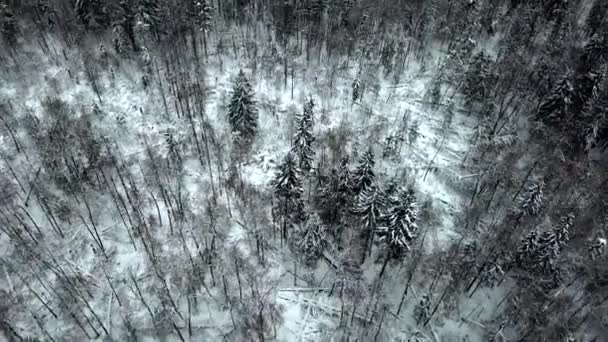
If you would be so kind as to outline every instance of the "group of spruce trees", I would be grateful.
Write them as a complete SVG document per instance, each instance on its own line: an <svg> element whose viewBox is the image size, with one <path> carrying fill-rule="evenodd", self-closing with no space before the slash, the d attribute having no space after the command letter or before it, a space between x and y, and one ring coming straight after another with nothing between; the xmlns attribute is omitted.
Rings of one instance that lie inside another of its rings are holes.
<svg viewBox="0 0 608 342"><path fill-rule="evenodd" d="M416 237L418 211L414 189L400 187L392 181L385 186L379 185L376 175L374 155L371 150L364 152L355 170L351 171L347 157L343 158L338 168L332 169L329 176L319 177L317 198L308 201L317 205L307 207L304 198L304 182L312 182L315 174L320 176L323 170L314 170L314 100L310 98L305 101L302 113L297 116L294 135L291 149L284 158L271 182L275 201L272 211L279 224L282 239L288 239L290 235L308 262L314 261L318 258L329 238L329 234L340 240L343 226L358 232L357 238L363 246L362 261L371 251L374 235L378 235L385 243L390 257L399 257L410 249L410 243ZM233 136L233 146L240 158L249 152L258 130L258 112L251 84L241 69L237 76L229 103L227 116ZM334 227L335 231L330 234L326 227Z"/></svg>

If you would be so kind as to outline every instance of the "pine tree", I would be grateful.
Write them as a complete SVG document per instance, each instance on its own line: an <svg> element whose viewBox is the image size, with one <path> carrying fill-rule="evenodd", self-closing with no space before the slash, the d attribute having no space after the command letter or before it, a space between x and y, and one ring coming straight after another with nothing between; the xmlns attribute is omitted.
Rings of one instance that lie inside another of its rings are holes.
<svg viewBox="0 0 608 342"><path fill-rule="evenodd" d="M418 228L417 224L418 210L415 195L412 189L400 189L388 198L388 204L386 209L382 214L382 220L384 225L378 229L378 233L381 239L386 243L391 255L397 257L410 250L410 242L415 238Z"/></svg>
<svg viewBox="0 0 608 342"><path fill-rule="evenodd" d="M542 274L554 276L557 271L556 262L566 244L569 240L570 235L569 231L573 224L574 216L573 212L561 218L559 224L555 227L549 230L541 231L534 229L526 236L516 254L516 259L519 265L531 270L534 270Z"/></svg>
<svg viewBox="0 0 608 342"><path fill-rule="evenodd" d="M429 87L426 94L427 98L430 103L432 108L437 109L440 104L441 98L441 80L438 78L433 78Z"/></svg>
<svg viewBox="0 0 608 342"><path fill-rule="evenodd" d="M588 244L587 249L591 260L596 260L605 254L607 244L608 244L606 239L602 238L597 238Z"/></svg>
<svg viewBox="0 0 608 342"><path fill-rule="evenodd" d="M159 0L139 0L139 19L142 25L149 31L153 38L158 39L160 36L162 30L161 25L163 18L160 2Z"/></svg>
<svg viewBox="0 0 608 342"><path fill-rule="evenodd" d="M169 167L173 169L174 171L178 171L182 169L183 165L183 160L181 151L181 147L175 139L173 131L169 130L164 133L167 150L167 156Z"/></svg>
<svg viewBox="0 0 608 342"><path fill-rule="evenodd" d="M364 261L367 254L371 254L371 248L373 240L373 236L379 224L386 205L386 198L378 188L373 183L369 183L360 193L357 197L352 211L359 219L362 227L361 234L360 233L361 240L364 244L364 252L362 255L362 262Z"/></svg>
<svg viewBox="0 0 608 342"><path fill-rule="evenodd" d="M416 143L417 140L420 135L419 128L419 123L416 119L415 121L413 121L408 131L408 143L411 147L412 146Z"/></svg>
<svg viewBox="0 0 608 342"><path fill-rule="evenodd" d="M574 223L575 216L572 212L560 218L559 225L552 230L555 236L555 242L558 248L562 249L570 239L570 230Z"/></svg>
<svg viewBox="0 0 608 342"><path fill-rule="evenodd" d="M304 259L307 264L312 265L316 262L321 255L323 251L325 243L325 229L318 214L312 212L308 217L302 228L298 230L295 241L297 250L302 254Z"/></svg>
<svg viewBox="0 0 608 342"><path fill-rule="evenodd" d="M465 102L467 107L470 108L476 103L482 102L487 96L489 91L491 78L489 72L489 65L490 61L487 55L482 52L480 52L473 57L466 75L463 90L465 97Z"/></svg>
<svg viewBox="0 0 608 342"><path fill-rule="evenodd" d="M571 79L571 74L568 72L558 80L550 94L542 101L536 115L537 119L548 125L556 126L562 123L566 119L570 109L570 107L573 102L576 95L573 83Z"/></svg>
<svg viewBox="0 0 608 342"><path fill-rule="evenodd" d="M428 319L431 313L431 301L430 294L424 294L419 302L414 309L414 313L417 325L423 325Z"/></svg>
<svg viewBox="0 0 608 342"><path fill-rule="evenodd" d="M282 234L285 239L288 235L288 228L300 223L303 218L303 203L301 198L303 193L300 170L299 170L295 156L290 151L286 156L284 161L277 172L272 182L275 197L278 199L275 209L279 212L283 220Z"/></svg>
<svg viewBox="0 0 608 342"><path fill-rule="evenodd" d="M106 1L100 0L76 0L74 6L75 11L82 24L88 29L106 29L110 23L110 18L108 4Z"/></svg>
<svg viewBox="0 0 608 342"><path fill-rule="evenodd" d="M17 41L17 29L16 20L15 16L13 12L8 6L4 4L0 4L0 33L9 46L14 46Z"/></svg>
<svg viewBox="0 0 608 342"><path fill-rule="evenodd" d="M542 208L543 202L543 197L544 181L540 181L540 182L531 186L528 190L523 196L520 205L521 210L525 214L535 216L539 214Z"/></svg>
<svg viewBox="0 0 608 342"><path fill-rule="evenodd" d="M114 24L112 30L113 46L117 53L121 54L125 54L129 50L128 46L128 38L123 26L119 24Z"/></svg>
<svg viewBox="0 0 608 342"><path fill-rule="evenodd" d="M355 102L359 99L360 99L361 93L360 94L361 88L360 90L361 87L359 78L357 78L353 81L352 88L352 101Z"/></svg>
<svg viewBox="0 0 608 342"><path fill-rule="evenodd" d="M203 32L208 32L211 27L211 22L213 18L213 8L212 8L209 0L191 0L191 12L190 14L193 19L195 25Z"/></svg>
<svg viewBox="0 0 608 342"><path fill-rule="evenodd" d="M493 287L497 285L501 281L504 276L504 271L500 265L496 262L492 262L487 264L480 274L479 279L480 284L487 287Z"/></svg>
<svg viewBox="0 0 608 342"><path fill-rule="evenodd" d="M393 68L393 60L396 53L395 42L392 40L388 40L385 44L381 54L381 61L382 65L384 68L385 74L387 75L391 73Z"/></svg>
<svg viewBox="0 0 608 342"><path fill-rule="evenodd" d="M350 170L348 157L344 157L341 161L339 166L337 169L333 169L327 183L323 185L320 194L320 200L324 214L324 217L328 223L336 223L340 222L344 208L348 208L352 195L352 175Z"/></svg>
<svg viewBox="0 0 608 342"><path fill-rule="evenodd" d="M298 157L300 169L305 173L309 172L312 168L314 154L314 150L312 148L312 144L315 139L313 135L314 115L313 113L314 103L312 99L311 99L305 103L303 113L299 118L296 129L292 150Z"/></svg>
<svg viewBox="0 0 608 342"><path fill-rule="evenodd" d="M242 141L245 146L250 146L257 132L258 124L258 110L257 110L252 87L242 70L240 70L235 83L231 97L228 110L228 119L233 133L238 132L242 138Z"/></svg>
<svg viewBox="0 0 608 342"><path fill-rule="evenodd" d="M135 15L133 12L131 2L128 0L121 0L116 11L114 20L112 24L113 44L116 51L121 54L127 53L129 51L138 51L137 44L135 38L134 25Z"/></svg>
<svg viewBox="0 0 608 342"><path fill-rule="evenodd" d="M375 179L375 173L374 168L375 164L374 157L373 153L369 150L363 154L355 171L353 177L353 193L357 195L366 188L370 187L374 183Z"/></svg>
<svg viewBox="0 0 608 342"><path fill-rule="evenodd" d="M590 11L586 21L587 31L588 35L592 36L600 29L607 26L606 16L608 15L608 2L601 0L595 0L595 1Z"/></svg>

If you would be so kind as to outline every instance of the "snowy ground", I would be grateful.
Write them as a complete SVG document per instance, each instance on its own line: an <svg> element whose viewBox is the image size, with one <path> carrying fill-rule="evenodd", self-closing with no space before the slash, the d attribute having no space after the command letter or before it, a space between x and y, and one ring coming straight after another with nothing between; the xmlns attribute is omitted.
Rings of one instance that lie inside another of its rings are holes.
<svg viewBox="0 0 608 342"><path fill-rule="evenodd" d="M260 110L260 137L255 144L251 161L243 170L244 181L265 192L278 163L290 148L290 124L294 113L301 110L305 98L311 95L317 105L315 134L319 137L348 125L352 132L349 151L371 143L376 153L377 170L383 179L406 176L423 196L431 200L436 223L429 227L424 249L428 255L448 247L460 238L456 217L466 206L466 197L459 185L460 178L468 173L460 167L476 123L474 119L457 110L447 131L443 128L445 109L433 110L422 100L432 72L421 73L412 65L397 84L378 74L378 91L376 95L369 84L361 102L351 102L351 86L358 68L353 64L337 72L330 86L331 65L307 68L304 60L295 62L292 96L291 77L284 89L279 65L270 77L260 65L252 80ZM36 75L1 85L0 98L10 99L21 114L27 106L36 115L40 115L40 100L47 94L55 94L69 103L77 105L97 103L106 116L99 119L97 124L102 133L119 139L119 152L131 162L130 170L140 181L144 181L137 164L145 157L143 137L163 155L163 132L170 128L187 133L186 118L165 118L157 88L144 92L139 84L140 74L134 62L121 64L114 81L108 73L101 74L102 101L100 105L81 73L77 74L79 84L75 86L69 75L77 72L67 68L59 57L37 55L23 64ZM340 314L340 302L335 296L327 297L333 274L322 260L308 283L299 278L295 286L289 254L275 247L269 254L269 263L276 267L267 279L278 284L274 299L284 307L284 323L277 331L279 341L316 341L327 337L328 328L336 327ZM56 246L61 258L73 261L75 267L100 287L95 307L114 324L121 324L113 316L120 309L112 301L109 287L99 279L99 267L105 267L114 279L125 278L130 270L135 273L146 268L143 250L134 251L123 228L119 229L108 198L99 198L94 210L99 226L104 227L102 237L110 245L113 256L111 263L102 265L88 246L86 234L78 225L68 228L68 234L73 254L66 253ZM242 54L237 62L232 54L219 58L212 54L205 66L208 90L207 117L218 135L227 131L226 106L233 80L240 67L250 76L252 71ZM417 300L416 290L422 291L423 281L419 278L399 317L394 315L407 275L404 267L393 266L383 287L390 304L381 337L405 338L407 331L413 330L412 309ZM207 298L199 303L200 310L192 318L196 337L210 338L218 333L204 327L214 327L224 334L231 320L224 310ZM187 160L185 184L192 207L202 213L208 200L209 176L195 157ZM471 341L478 341L481 330L464 325L456 318L431 323L437 328L424 330L428 336L436 333L440 341L460 341L466 334ZM398 136L406 111L409 125L418 122L419 137L411 145L406 131L397 157L382 159L383 143L390 133ZM237 214L226 226L226 248L236 248L247 259L253 260L250 244L246 242L248 233L237 222ZM478 291L473 298L463 299L459 306L463 316L478 307L493 307L506 285L499 289ZM166 230L157 232L164 253L176 263L186 262L175 235L169 235ZM123 288L122 292L141 315L134 319L147 328L151 322L131 292ZM368 261L365 277L370 286L381 265ZM24 180L33 178L26 162L21 159L18 168ZM59 336L66 332L58 325L48 328ZM491 309L474 318L481 320L491 318ZM7 281L1 279L0 286L8 289ZM193 254L197 247L190 243ZM302 287L318 289L302 291ZM219 288L212 294L220 296Z"/></svg>

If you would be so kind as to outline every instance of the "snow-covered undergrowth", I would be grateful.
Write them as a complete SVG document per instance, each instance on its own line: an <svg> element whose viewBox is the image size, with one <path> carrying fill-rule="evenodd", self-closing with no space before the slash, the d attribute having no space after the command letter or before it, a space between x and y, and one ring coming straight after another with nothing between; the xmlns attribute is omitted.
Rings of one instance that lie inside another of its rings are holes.
<svg viewBox="0 0 608 342"><path fill-rule="evenodd" d="M462 230L458 218L466 206L468 197L461 183L468 173L462 166L476 122L453 105L451 115L428 104L425 95L435 67L433 62L426 72L411 61L397 82L390 76L361 74L359 64L344 57L333 57L321 65L301 59L290 61L290 74L284 83L282 65L265 66L260 58L254 70L245 49L218 54L213 48L202 64L206 94L204 121L211 127L205 134L225 149L225 156L211 154L212 170L196 154L187 117L176 112L178 104L167 80L173 76L155 55L152 60L165 78L152 78L146 91L141 86L142 73L137 60L122 62L99 72L97 97L82 67L79 52L55 42L52 54L45 54L31 44L28 58L0 85L0 99L8 102L15 117L22 122L27 114L45 122L42 101L50 95L71 105L73 118L91 114L94 132L107 139L102 148L112 151L123 168L123 175L144 189L158 182L149 170L150 154L159 159L168 157L167 132L185 146L183 181L168 180L170 190L179 192L192 211L187 220L172 223L171 210L158 192L140 193L143 211L154 246L142 246L112 197L133 188L132 184L121 185L120 174L106 174L118 184L115 193L88 192L70 200L73 219L62 222L63 240L46 231L37 248L41 260L52 258L91 291L83 295L91 305L80 312L96 322L92 323L122 341L126 333L125 321L129 321L139 336L149 339L179 340L179 333L196 341L229 339L235 326L242 326L249 315L244 308L257 308L265 303L242 304L244 296L263 293L270 304L280 304L283 322L271 328L279 341L315 341L332 338L336 331L352 330L352 336L365 340L404 340L415 335L443 341L481 341L484 327L469 323L490 320L508 282L493 290L485 289L455 299L449 317L438 313L428 325L417 327L414 310L426 292L432 293L433 306L442 294L445 278L433 279L431 270L418 270L409 285L409 260L389 264L386 276L379 285L376 278L382 266L376 249L364 265L360 286L375 296L345 299L335 285L343 274L331 266L330 253L313 268L304 267L280 241L271 226L269 181L290 147L294 118L308 98L315 100L316 161L333 159L329 136L344 136L343 152L356 156L371 146L375 153L378 178L412 184L433 215L423 230L422 260L426 260L460 242ZM255 190L260 199L246 207L224 186L230 148L226 115L229 94L239 68L251 77L259 110L259 131L248 162L241 166L241 181ZM45 285L59 281L57 273L34 260L22 280L11 278L6 268L16 266L21 260L10 260L2 271L0 286L37 310L22 310L18 326L22 335L41 336L34 316L56 340L95 336L89 328L80 329L69 315L51 315L41 303L48 301L58 311L64 304L49 299L57 295ZM36 183L39 160L35 154L17 153L9 163L26 191ZM39 201L31 199L27 210L39 225L48 225ZM15 252L6 235L0 236L0 256L5 260L14 258ZM86 228L96 225L108 259L96 246ZM24 150L35 150L23 127L16 132ZM205 253L217 248L220 261L213 267L204 264ZM359 78L364 90L361 99L352 102L352 83ZM263 261L257 259L256 234L267 244ZM150 263L147 248L153 248L162 270ZM206 287L194 296L179 291L190 286ZM204 269L202 284L192 273L195 269ZM211 191L218 191L218 204L212 204ZM2 145L9 151L11 143L5 139ZM59 189L49 185L47 191L58 193ZM402 295L407 282L408 296ZM58 296L69 301L68 293Z"/></svg>

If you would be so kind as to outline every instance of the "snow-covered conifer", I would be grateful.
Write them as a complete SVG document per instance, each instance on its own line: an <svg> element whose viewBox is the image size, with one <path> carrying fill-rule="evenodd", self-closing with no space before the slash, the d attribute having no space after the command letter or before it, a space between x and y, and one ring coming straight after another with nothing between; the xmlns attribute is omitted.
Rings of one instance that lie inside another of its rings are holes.
<svg viewBox="0 0 608 342"><path fill-rule="evenodd" d="M128 39L125 31L123 26L119 24L113 25L112 34L114 48L118 54L125 54L128 50Z"/></svg>
<svg viewBox="0 0 608 342"><path fill-rule="evenodd" d="M553 230L555 237L555 241L557 245L560 249L563 248L570 239L570 230L573 226L575 217L574 213L571 212L566 215L560 218L560 222Z"/></svg>
<svg viewBox="0 0 608 342"><path fill-rule="evenodd" d="M377 227L379 221L386 205L386 199L378 188L373 184L365 187L357 197L352 212L359 217L363 226L367 229L374 231Z"/></svg>
<svg viewBox="0 0 608 342"><path fill-rule="evenodd" d="M428 94L428 100L431 104L433 108L437 108L440 104L441 98L441 81L438 79L434 79L431 83L430 88Z"/></svg>
<svg viewBox="0 0 608 342"><path fill-rule="evenodd" d="M107 27L110 19L107 2L100 0L76 0L74 4L74 9L79 19L86 28L97 29Z"/></svg>
<svg viewBox="0 0 608 342"><path fill-rule="evenodd" d="M525 237L516 254L516 259L518 264L525 268L538 271L542 273L551 275L558 271L556 265L556 261L560 255L569 238L569 230L573 223L574 218L574 214L569 214L562 218L558 226L549 230L542 231L538 229L534 229Z"/></svg>
<svg viewBox="0 0 608 342"><path fill-rule="evenodd" d="M371 247L373 240L373 235L376 230L381 219L381 216L385 209L386 203L386 199L375 184L370 184L363 189L356 198L352 212L358 217L362 227L361 234L362 241L364 244L364 252L362 255L363 261L368 253L371 253Z"/></svg>
<svg viewBox="0 0 608 342"><path fill-rule="evenodd" d="M228 109L228 120L230 124L232 132L238 132L241 136L245 145L250 145L258 129L258 110L257 110L252 87L242 70L240 70L235 82Z"/></svg>
<svg viewBox="0 0 608 342"><path fill-rule="evenodd" d="M413 121L409 128L408 133L408 144L411 146L415 144L417 140L420 135L419 128L419 123L416 119L416 121Z"/></svg>
<svg viewBox="0 0 608 342"><path fill-rule="evenodd" d="M352 101L355 102L359 99L360 99L361 93L361 86L359 78L357 78L353 81L352 88Z"/></svg>
<svg viewBox="0 0 608 342"><path fill-rule="evenodd" d="M209 0L189 0L192 1L192 15L195 23L200 29L203 32L208 32L211 26L211 21L213 17L213 8L212 8Z"/></svg>
<svg viewBox="0 0 608 342"><path fill-rule="evenodd" d="M375 180L375 176L374 165L375 167L374 155L371 150L364 153L360 160L358 165L353 175L353 191L356 195L360 193L365 189L371 186Z"/></svg>
<svg viewBox="0 0 608 342"><path fill-rule="evenodd" d="M307 264L314 264L321 254L324 248L325 240L325 229L318 214L312 212L304 223L302 228L300 228L296 236L296 247L299 252L302 253L304 259Z"/></svg>
<svg viewBox="0 0 608 342"><path fill-rule="evenodd" d="M13 12L8 6L4 4L0 4L0 33L3 37L6 42L11 46L15 45L17 38L17 29L16 20L15 16Z"/></svg>
<svg viewBox="0 0 608 342"><path fill-rule="evenodd" d="M570 107L574 100L575 96L576 96L571 74L568 72L557 81L550 94L544 98L539 107L536 118L546 124L555 126L561 124L569 111Z"/></svg>
<svg viewBox="0 0 608 342"><path fill-rule="evenodd" d="M339 167L336 169L332 170L327 182L323 186L321 189L320 198L324 214L324 218L331 223L336 223L340 221L343 210L349 206L352 195L352 175L350 170L348 157L344 157L341 161Z"/></svg>
<svg viewBox="0 0 608 342"><path fill-rule="evenodd" d="M424 294L414 309L414 313L417 325L423 325L428 319L431 313L431 299L430 294Z"/></svg>
<svg viewBox="0 0 608 342"><path fill-rule="evenodd" d="M388 74L387 75L392 72L393 66L393 60L396 53L395 42L392 40L388 40L385 44L382 51L381 56L381 62L384 68L385 74Z"/></svg>
<svg viewBox="0 0 608 342"><path fill-rule="evenodd" d="M492 262L485 266L480 275L479 280L483 286L492 287L496 286L500 281L503 277L505 272L499 264L495 262Z"/></svg>
<svg viewBox="0 0 608 342"><path fill-rule="evenodd" d="M158 38L161 32L162 12L159 0L139 0L139 20L142 25L149 31L154 38Z"/></svg>
<svg viewBox="0 0 608 342"><path fill-rule="evenodd" d="M487 55L482 52L480 52L473 57L466 75L463 90L467 107L471 108L476 103L483 101L487 94L490 86L489 81L490 83L489 65L490 61Z"/></svg>
<svg viewBox="0 0 608 342"><path fill-rule="evenodd" d="M531 215L535 216L539 214L542 208L544 196L543 195L544 185L544 181L540 181L539 183L535 184L528 188L527 192L523 196L520 205L520 207L524 214Z"/></svg>
<svg viewBox="0 0 608 342"><path fill-rule="evenodd" d="M303 193L301 178L301 173L298 167L296 157L291 152L286 155L283 163L280 166L272 182L274 194L278 200L276 204L278 211L283 218L283 236L287 238L287 227L301 222L303 217L303 203L301 198Z"/></svg>
<svg viewBox="0 0 608 342"><path fill-rule="evenodd" d="M601 237L596 239L589 243L587 247L589 255L592 260L595 260L599 258L603 255L605 254L606 248L606 247L608 243L606 239Z"/></svg>
<svg viewBox="0 0 608 342"><path fill-rule="evenodd" d="M396 194L389 197L386 209L382 214L382 221L384 225L378 229L378 233L383 241L385 241L390 252L394 256L399 256L410 249L410 242L415 238L418 228L417 224L418 210L415 195L412 189L399 189Z"/></svg>
<svg viewBox="0 0 608 342"><path fill-rule="evenodd" d="M300 169L305 173L311 170L313 163L314 151L311 146L315 139L313 133L313 127L314 117L313 111L314 103L312 99L311 99L305 103L303 114L298 119L292 150L298 157Z"/></svg>

